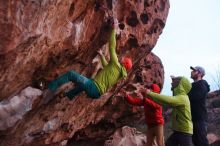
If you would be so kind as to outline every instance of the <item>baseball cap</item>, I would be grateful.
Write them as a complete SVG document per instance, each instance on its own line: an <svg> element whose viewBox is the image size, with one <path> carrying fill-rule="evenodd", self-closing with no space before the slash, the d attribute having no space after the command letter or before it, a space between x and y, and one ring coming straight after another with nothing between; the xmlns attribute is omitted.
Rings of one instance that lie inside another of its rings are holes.
<svg viewBox="0 0 220 146"><path fill-rule="evenodd" d="M190 69L194 70L192 71L197 71L202 74L205 75L205 69L204 68L200 66L196 66L194 67L190 66Z"/></svg>

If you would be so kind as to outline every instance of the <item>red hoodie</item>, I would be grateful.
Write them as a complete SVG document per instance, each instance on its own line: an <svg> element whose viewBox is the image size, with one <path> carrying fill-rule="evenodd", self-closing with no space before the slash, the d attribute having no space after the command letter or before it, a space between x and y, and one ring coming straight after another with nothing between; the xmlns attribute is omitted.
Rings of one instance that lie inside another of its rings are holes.
<svg viewBox="0 0 220 146"><path fill-rule="evenodd" d="M142 106L144 106L146 122L148 126L158 125L162 125L164 124L164 120L162 114L162 106L161 106L150 99L148 98L144 98L144 100L143 100L139 98L135 98L129 95L126 95L125 98L127 102L133 105ZM156 93L160 93L160 87L156 84L152 84L151 89L152 87L152 91Z"/></svg>

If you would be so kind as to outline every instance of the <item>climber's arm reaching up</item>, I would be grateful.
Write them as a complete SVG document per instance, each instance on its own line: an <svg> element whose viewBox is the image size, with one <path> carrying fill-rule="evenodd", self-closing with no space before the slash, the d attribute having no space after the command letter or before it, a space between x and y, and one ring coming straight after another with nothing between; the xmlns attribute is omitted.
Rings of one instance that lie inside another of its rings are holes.
<svg viewBox="0 0 220 146"><path fill-rule="evenodd" d="M105 57L102 52L102 50L98 50L100 51L97 51L100 56L102 65L103 67L107 65L108 65L108 63Z"/></svg>

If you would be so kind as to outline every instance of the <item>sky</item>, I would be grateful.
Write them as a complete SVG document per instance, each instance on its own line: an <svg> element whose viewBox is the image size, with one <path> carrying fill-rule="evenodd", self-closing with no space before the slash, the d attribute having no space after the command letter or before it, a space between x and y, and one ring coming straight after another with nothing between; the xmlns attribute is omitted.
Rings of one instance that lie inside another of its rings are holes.
<svg viewBox="0 0 220 146"><path fill-rule="evenodd" d="M206 74L204 78L210 85L211 91L218 90L216 80L219 73L220 75L220 8L220 0L170 0L170 7L168 16L165 27L162 34L161 34L155 47L153 51L161 60L163 64L165 72L165 78L164 87L162 93L170 95L173 93L170 90L171 86L171 82L170 75L180 76L184 76L189 78L191 82L190 75L191 71L189 66L201 66L205 68Z"/></svg>

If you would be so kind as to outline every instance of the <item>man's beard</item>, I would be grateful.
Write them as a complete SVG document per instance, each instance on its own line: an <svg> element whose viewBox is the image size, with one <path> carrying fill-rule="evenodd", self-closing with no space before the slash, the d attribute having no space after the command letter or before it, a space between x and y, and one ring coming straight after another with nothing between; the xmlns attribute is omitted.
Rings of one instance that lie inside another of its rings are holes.
<svg viewBox="0 0 220 146"><path fill-rule="evenodd" d="M197 80L198 79L198 75L193 75L195 76L191 76L191 77L193 80Z"/></svg>

